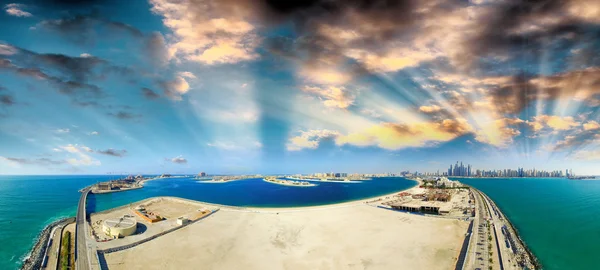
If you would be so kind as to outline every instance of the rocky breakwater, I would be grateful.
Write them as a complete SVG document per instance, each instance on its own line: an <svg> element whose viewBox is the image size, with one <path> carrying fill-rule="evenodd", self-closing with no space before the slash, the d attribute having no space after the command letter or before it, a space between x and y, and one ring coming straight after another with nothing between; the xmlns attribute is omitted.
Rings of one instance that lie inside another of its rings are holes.
<svg viewBox="0 0 600 270"><path fill-rule="evenodd" d="M50 237L50 234L53 228L60 225L64 226L70 223L75 222L75 217L66 218L53 222L45 227L40 233L35 244L30 252L29 256L25 259L21 268L23 270L28 270L41 269L42 262L46 253L47 244Z"/></svg>

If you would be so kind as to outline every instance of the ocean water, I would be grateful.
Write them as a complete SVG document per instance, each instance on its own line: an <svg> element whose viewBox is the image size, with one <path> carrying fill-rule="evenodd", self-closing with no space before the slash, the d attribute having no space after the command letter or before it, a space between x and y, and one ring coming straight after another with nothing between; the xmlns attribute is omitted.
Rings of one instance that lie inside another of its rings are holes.
<svg viewBox="0 0 600 270"><path fill-rule="evenodd" d="M484 192L497 204L518 230L522 238L540 261L545 269L600 269L600 264L597 257L600 251L600 181L592 180L574 180L551 178L514 178L510 179L457 179Z"/></svg>
<svg viewBox="0 0 600 270"><path fill-rule="evenodd" d="M87 208L89 212L104 210L156 196L173 196L214 203L238 206L277 207L308 206L338 203L382 195L409 188L417 183L401 178L379 178L361 183L321 183L316 187L290 187L268 183L258 179L253 179L223 183L204 183L188 178L171 178L148 181L142 189L106 194L89 195ZM75 215L79 195L78 190L93 183L114 179L116 176L0 176L0 226L3 228L0 233L0 269L17 269L31 248L39 232L48 224L61 218Z"/></svg>

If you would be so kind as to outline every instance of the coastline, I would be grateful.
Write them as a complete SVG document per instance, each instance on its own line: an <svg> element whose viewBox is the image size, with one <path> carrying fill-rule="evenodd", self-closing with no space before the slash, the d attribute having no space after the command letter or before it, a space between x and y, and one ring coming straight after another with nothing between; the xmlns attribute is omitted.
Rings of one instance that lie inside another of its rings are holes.
<svg viewBox="0 0 600 270"><path fill-rule="evenodd" d="M220 207L221 210L230 211L255 212L277 214L275 213L321 210L335 208L346 207L365 204L371 201L391 196L404 191L408 191L419 187L420 181L415 179L404 178L402 179L416 182L413 186L388 193L371 197L329 204L313 205L309 206L285 207L277 207L269 206L265 207L247 206L239 206L219 204L176 197L168 196L158 196L166 198L173 198ZM45 243L47 243L50 231L56 226L70 219L75 219L73 217L69 218L63 218L53 222L45 226L38 236L26 258L23 262L20 269L39 269L45 249ZM151 197L135 202L130 203L102 211L93 213L94 214L110 211L119 208L128 207L132 204L138 203L158 197ZM154 180L163 178L144 179L144 181ZM214 183L222 183L220 182L211 182ZM208 184L208 181L203 182Z"/></svg>
<svg viewBox="0 0 600 270"><path fill-rule="evenodd" d="M492 203L499 213L503 216L504 220L510 227L514 232L519 243L523 248L529 257L530 261L536 269L543 269L543 267L539 260L527 245L526 243L522 238L518 230L517 229L501 210L499 206L486 194L480 190L476 189L478 191L486 197Z"/></svg>
<svg viewBox="0 0 600 270"><path fill-rule="evenodd" d="M527 255L527 261L533 265L534 269L544 269L538 259L527 245L520 235L519 231L517 229L512 223L508 217L504 214L499 206L486 194L480 190L473 187L469 185L463 184L467 186L473 190L483 195L492 205L495 208L494 211L497 211L502 217L503 222L507 223L510 228L514 233L519 244L523 249Z"/></svg>
<svg viewBox="0 0 600 270"><path fill-rule="evenodd" d="M22 261L22 264L19 269L24 270L30 270L41 269L41 265L45 255L46 255L46 244L50 237L50 233L52 229L60 225L64 225L75 222L75 217L69 217L67 218L62 218L51 223L45 226L36 238L32 247L26 255Z"/></svg>

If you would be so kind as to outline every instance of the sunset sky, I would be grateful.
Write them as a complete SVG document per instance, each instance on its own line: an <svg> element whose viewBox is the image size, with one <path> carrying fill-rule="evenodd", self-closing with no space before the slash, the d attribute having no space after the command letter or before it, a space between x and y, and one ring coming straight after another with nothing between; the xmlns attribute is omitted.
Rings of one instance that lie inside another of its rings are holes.
<svg viewBox="0 0 600 270"><path fill-rule="evenodd" d="M70 0L2 2L0 20L0 174L196 173L204 171L210 174L348 172L444 171L458 160L471 164L477 169L532 168L552 170L569 168L580 174L600 174L600 2L593 0L549 1L476 0L468 1L294 1L302 4L268 4L277 1L223 0L78 1Z"/></svg>

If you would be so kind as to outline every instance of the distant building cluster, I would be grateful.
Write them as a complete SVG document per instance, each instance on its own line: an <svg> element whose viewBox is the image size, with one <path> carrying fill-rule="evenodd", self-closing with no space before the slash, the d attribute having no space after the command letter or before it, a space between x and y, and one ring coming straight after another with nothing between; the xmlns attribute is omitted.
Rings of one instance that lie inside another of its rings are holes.
<svg viewBox="0 0 600 270"><path fill-rule="evenodd" d="M494 170L476 170L470 165L464 165L461 161L459 164L458 160L455 165L450 165L450 166L447 172L443 174L444 176L467 177L565 177L562 170L547 171L543 170L530 169L526 170L523 168L512 169ZM574 175L572 170L566 169L566 177L572 177Z"/></svg>

